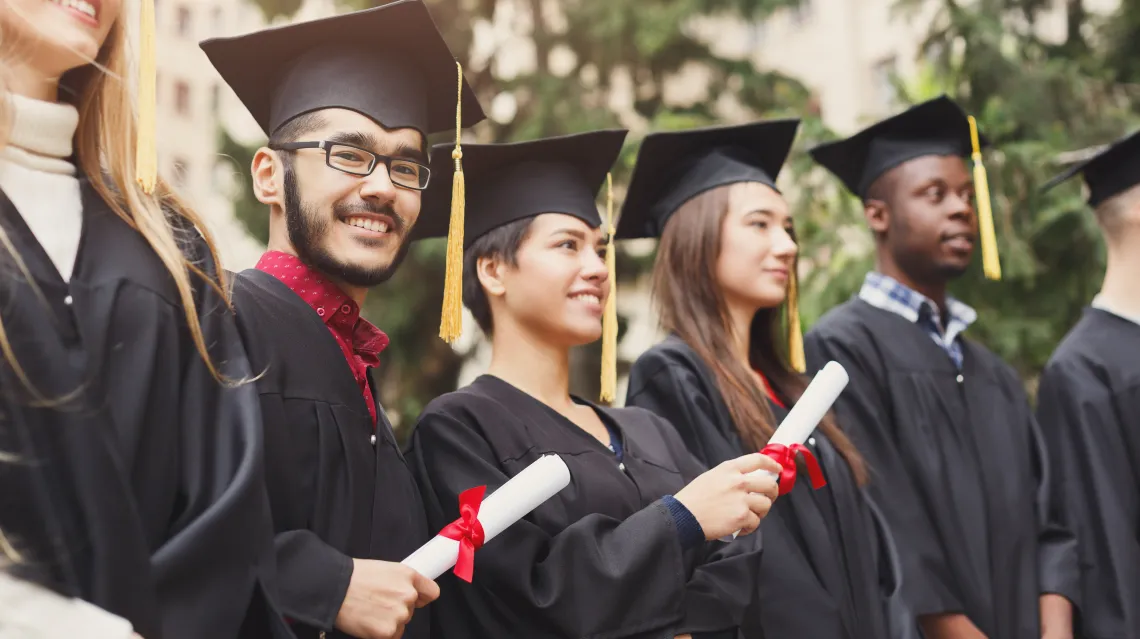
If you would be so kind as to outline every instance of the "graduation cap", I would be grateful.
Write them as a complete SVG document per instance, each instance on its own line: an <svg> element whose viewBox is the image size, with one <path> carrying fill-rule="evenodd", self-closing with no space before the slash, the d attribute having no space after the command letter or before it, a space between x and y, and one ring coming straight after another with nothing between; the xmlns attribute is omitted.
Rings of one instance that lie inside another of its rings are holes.
<svg viewBox="0 0 1140 639"><path fill-rule="evenodd" d="M661 236L669 219L690 199L715 188L741 182L758 182L776 189L776 179L789 153L799 126L798 118L756 122L743 125L660 132L647 135L640 147L630 185L623 205L616 236L619 240ZM798 281L794 274L790 278L786 308L789 331L789 354L792 366L801 372L806 368L798 309Z"/></svg>
<svg viewBox="0 0 1140 639"><path fill-rule="evenodd" d="M603 182L609 183L609 170L619 155L627 130L613 129L515 143L465 145L462 152L470 185L465 192L467 214L459 225L448 213L457 204L455 191L431 185L424 192L420 216L411 233L412 240L448 236L447 266L440 336L449 343L458 338L462 330L462 253L478 238L495 229L515 221L547 213L560 213L577 217L595 229L605 223L609 226L610 246L607 256L611 286L603 324L603 400L611 400L616 379L616 284L614 276L612 189L608 191L606 221L598 214L595 196ZM431 164L446 162L455 153L451 144L433 146Z"/></svg>
<svg viewBox="0 0 1140 639"><path fill-rule="evenodd" d="M641 144L630 185L623 205L617 232L617 239L660 237L668 220L683 204L700 194L718 187L740 182L759 182L776 189L775 182L793 143L799 124L798 118L752 123L738 126L716 127L654 133L647 136Z"/></svg>
<svg viewBox="0 0 1140 639"><path fill-rule="evenodd" d="M972 157L975 186L977 194L984 270L989 279L1000 279L1000 263L998 259L986 173L981 161L981 149L989 144L978 132L974 118L968 115L953 101L944 95L879 122L846 139L820 145L810 150L812 157L839 178L850 191L861 198L866 198L869 187L886 172L908 161L925 156L949 156Z"/></svg>
<svg viewBox="0 0 1140 639"><path fill-rule="evenodd" d="M1095 208L1108 199L1125 191L1140 183L1140 130L1104 148L1088 158L1071 166L1063 172L1051 179L1042 187L1042 191L1048 190L1078 174L1082 175L1088 187L1088 204Z"/></svg>
<svg viewBox="0 0 1140 639"><path fill-rule="evenodd" d="M438 30L422 0L400 0L380 7L266 29L241 36L208 39L199 44L226 82L230 85L267 135L299 115L326 108L344 108L362 113L388 129L413 128L427 135L460 125L467 128L485 117L471 87L461 77L457 88L456 60Z"/></svg>

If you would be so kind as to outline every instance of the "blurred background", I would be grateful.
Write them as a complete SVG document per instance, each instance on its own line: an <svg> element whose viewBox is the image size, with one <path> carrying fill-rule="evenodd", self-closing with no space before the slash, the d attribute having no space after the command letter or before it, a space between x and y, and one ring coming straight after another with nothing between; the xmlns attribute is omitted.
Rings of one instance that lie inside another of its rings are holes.
<svg viewBox="0 0 1140 639"><path fill-rule="evenodd" d="M975 115L995 147L986 154L1004 275L1001 283L983 280L979 264L955 285L954 294L978 308L981 320L968 332L1017 367L1030 391L1052 350L1099 288L1104 258L1098 230L1076 184L1041 197L1035 189L1062 165L1136 127L1140 83L1140 0L426 0L444 35L464 66L490 118L465 134L468 141L491 142L522 140L612 126L628 127L631 141L614 175L618 205L641 137L651 131L792 116L805 118L790 164L780 176L781 188L794 207L801 254L802 300L805 331L826 310L852 296L871 264L871 241L856 200L807 158L806 149L822 141L847 135L906 106L947 92ZM252 198L247 174L252 154L265 138L199 49L198 40L383 4L367 0L158 0L160 166L163 173L206 217L231 271L252 267L267 239L267 210ZM395 278L373 291L365 315L393 338L380 369L383 404L404 435L429 399L472 380L487 362L487 349L469 316L463 341L453 348L437 338L442 291L443 243L417 245ZM623 245L619 254L620 376L637 356L660 338L647 286L655 245L647 241ZM574 391L588 398L598 395L599 344L575 352Z"/></svg>

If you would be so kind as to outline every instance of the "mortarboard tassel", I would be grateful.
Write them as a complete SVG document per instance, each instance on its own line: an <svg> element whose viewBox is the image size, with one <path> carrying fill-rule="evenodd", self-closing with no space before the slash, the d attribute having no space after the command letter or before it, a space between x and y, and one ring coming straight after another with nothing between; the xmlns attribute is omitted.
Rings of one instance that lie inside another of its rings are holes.
<svg viewBox="0 0 1140 639"><path fill-rule="evenodd" d="M614 245L614 238L616 231L614 223L612 175L607 173L607 187L606 218L608 238L607 243L606 262L610 287L609 293L604 310L602 330L602 362L600 399L605 402L613 402L615 396L617 379L616 368L618 327L616 305L616 253Z"/></svg>
<svg viewBox="0 0 1140 639"><path fill-rule="evenodd" d="M976 121L973 116L969 116L972 151L973 173L976 191L983 269L986 278L993 280L1001 280L1001 270L986 170L983 164Z"/></svg>
<svg viewBox="0 0 1140 639"><path fill-rule="evenodd" d="M794 265L790 273L786 304L786 316L788 335L788 348L790 364L795 371L803 374L806 370L806 359L804 351L804 345L798 306L798 276Z"/></svg>
<svg viewBox="0 0 1140 639"><path fill-rule="evenodd" d="M456 144L452 154L455 164L453 179L449 230L447 243L444 292L439 337L448 343L454 343L462 334L462 288L465 203L465 180L462 168L461 128L462 124L461 112L463 81L462 65L457 61L458 77L458 87L456 109Z"/></svg>
<svg viewBox="0 0 1140 639"><path fill-rule="evenodd" d="M154 0L141 0L140 11L140 41L138 100L138 127L136 137L135 177L138 184L148 195L154 192L157 181L156 118L156 48Z"/></svg>

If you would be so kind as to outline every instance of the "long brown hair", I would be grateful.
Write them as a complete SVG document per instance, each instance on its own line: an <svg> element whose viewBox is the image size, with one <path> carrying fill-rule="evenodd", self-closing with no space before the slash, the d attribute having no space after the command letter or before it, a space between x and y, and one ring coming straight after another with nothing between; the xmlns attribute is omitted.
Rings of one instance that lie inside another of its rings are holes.
<svg viewBox="0 0 1140 639"><path fill-rule="evenodd" d="M652 279L653 296L659 307L662 328L680 337L712 371L742 441L752 450L761 450L767 443L777 427L764 390L758 383L753 374L740 363L733 351L733 327L723 293L715 277L717 261L720 253L723 222L729 210L731 184L709 190L684 203L669 220L659 243ZM799 398L807 387L807 379L792 369L788 359L781 308L759 309L751 322L749 360L752 367L766 377L776 394L793 402ZM830 413L818 427L846 460L859 484L865 483L867 476L865 462L849 438L838 427Z"/></svg>
<svg viewBox="0 0 1140 639"><path fill-rule="evenodd" d="M126 7L112 27L95 61L66 73L61 82L60 98L75 104L80 117L73 145L78 166L96 192L120 218L142 235L162 262L176 284L193 343L214 377L220 381L228 381L214 365L201 329L191 276L199 277L217 292L228 306L230 301L224 273L212 238L201 218L173 193L160 179L152 196L148 194L135 182L136 142L138 131L135 103L130 84L133 69L127 54ZM195 234L201 235L216 271L212 276L203 271L201 263L191 260L183 250L195 240ZM10 114L5 112L6 90L0 83L0 147L11 123ZM0 60L7 56L19 55L17 43L7 42L0 33Z"/></svg>

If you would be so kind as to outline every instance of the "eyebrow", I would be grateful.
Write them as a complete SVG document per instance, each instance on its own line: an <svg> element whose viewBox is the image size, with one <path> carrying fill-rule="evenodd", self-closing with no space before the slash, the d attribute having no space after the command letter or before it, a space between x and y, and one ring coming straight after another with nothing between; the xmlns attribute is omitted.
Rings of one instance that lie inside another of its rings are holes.
<svg viewBox="0 0 1140 639"><path fill-rule="evenodd" d="M339 131L328 136L328 141L335 143L342 143L366 149L382 155L390 155L394 157L413 160L423 164L427 163L426 155L423 150L415 146L402 142L398 143L392 153L380 153L377 149L381 146L375 136L369 133L358 131Z"/></svg>
<svg viewBox="0 0 1140 639"><path fill-rule="evenodd" d="M561 228L554 231L550 234L553 237L561 234L565 234L584 241L586 240L586 233L585 233L579 229L565 228Z"/></svg>

